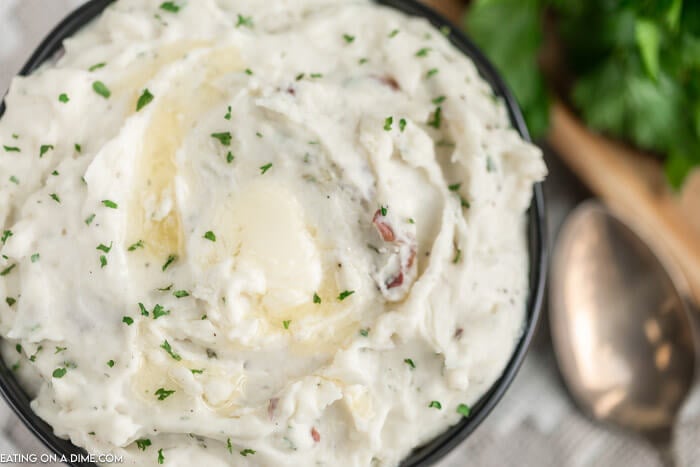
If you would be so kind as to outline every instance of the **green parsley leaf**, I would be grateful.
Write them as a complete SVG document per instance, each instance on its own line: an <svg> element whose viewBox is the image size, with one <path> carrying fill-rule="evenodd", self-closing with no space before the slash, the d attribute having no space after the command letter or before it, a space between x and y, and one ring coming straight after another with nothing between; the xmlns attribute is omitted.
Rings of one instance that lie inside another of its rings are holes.
<svg viewBox="0 0 700 467"><path fill-rule="evenodd" d="M10 230L5 230L0 238L0 240L4 245L8 239L12 236L13 236L13 232Z"/></svg>
<svg viewBox="0 0 700 467"><path fill-rule="evenodd" d="M152 312L154 320L159 318L160 317L165 316L170 314L170 310L165 309L165 308L158 304L154 307L154 308Z"/></svg>
<svg viewBox="0 0 700 467"><path fill-rule="evenodd" d="M231 151L228 151L227 156L226 154L226 159L227 163L231 164L234 160L235 157Z"/></svg>
<svg viewBox="0 0 700 467"><path fill-rule="evenodd" d="M428 121L428 125L436 129L440 129L442 120L442 108L438 106L433 114L431 119Z"/></svg>
<svg viewBox="0 0 700 467"><path fill-rule="evenodd" d="M388 212L388 206L381 206L380 208L380 212L383 217L386 217Z"/></svg>
<svg viewBox="0 0 700 467"><path fill-rule="evenodd" d="M232 134L229 132L222 132L218 133L214 133L210 136L218 140L222 145L226 146L230 146L231 144L232 138Z"/></svg>
<svg viewBox="0 0 700 467"><path fill-rule="evenodd" d="M255 450L249 449L245 449L241 451L240 450L240 455L246 457L249 455L253 455L257 452Z"/></svg>
<svg viewBox="0 0 700 467"><path fill-rule="evenodd" d="M52 376L55 378L59 379L63 377L64 377L67 372L67 369L65 368L57 368L53 371Z"/></svg>
<svg viewBox="0 0 700 467"><path fill-rule="evenodd" d="M304 78L305 74L306 73L301 73L297 75L295 79L297 80L295 81L300 81Z"/></svg>
<svg viewBox="0 0 700 467"><path fill-rule="evenodd" d="M347 34L343 34L343 39L344 39L346 43L353 43L355 40L355 36L354 36Z"/></svg>
<svg viewBox="0 0 700 467"><path fill-rule="evenodd" d="M314 73L310 74L310 77L313 78L322 78L323 76L323 74L319 73Z"/></svg>
<svg viewBox="0 0 700 467"><path fill-rule="evenodd" d="M145 451L148 447L152 445L151 440L149 439L137 439L135 442L139 450Z"/></svg>
<svg viewBox="0 0 700 467"><path fill-rule="evenodd" d="M103 244L97 245L99 246L95 249L97 250L105 252L103 253L108 253L111 251L113 244L113 242L110 242L110 246L107 246Z"/></svg>
<svg viewBox="0 0 700 467"><path fill-rule="evenodd" d="M11 307L12 306L16 303L16 299L12 297L6 297L5 302L6 300L7 305Z"/></svg>
<svg viewBox="0 0 700 467"><path fill-rule="evenodd" d="M59 95L58 100L62 103L68 103L70 100L67 94L63 93Z"/></svg>
<svg viewBox="0 0 700 467"><path fill-rule="evenodd" d="M156 289L161 292L166 292L171 290L174 285L172 283L165 287L160 288Z"/></svg>
<svg viewBox="0 0 700 467"><path fill-rule="evenodd" d="M110 368L114 367L115 363L114 360L110 360L107 362L107 366L111 367Z"/></svg>
<svg viewBox="0 0 700 467"><path fill-rule="evenodd" d="M391 131L392 129L393 121L393 117L390 116L385 119L384 128L385 131Z"/></svg>
<svg viewBox="0 0 700 467"><path fill-rule="evenodd" d="M233 447L231 441L229 437L227 440L227 446L226 446L228 451L232 454Z"/></svg>
<svg viewBox="0 0 700 467"><path fill-rule="evenodd" d="M291 320L284 320L283 322L283 326L285 330L288 330L291 323Z"/></svg>
<svg viewBox="0 0 700 467"><path fill-rule="evenodd" d="M54 170L51 175L54 176L58 176L60 175L58 171Z"/></svg>
<svg viewBox="0 0 700 467"><path fill-rule="evenodd" d="M147 317L149 316L149 312L145 307L143 303L138 303L139 309L142 316L146 316Z"/></svg>
<svg viewBox="0 0 700 467"><path fill-rule="evenodd" d="M337 298L340 301L342 301L349 297L355 293L355 291L351 290L346 290L342 292L341 292Z"/></svg>
<svg viewBox="0 0 700 467"><path fill-rule="evenodd" d="M416 367L412 359L408 358L406 358L405 360L404 358L404 363L406 363L411 369L415 369Z"/></svg>
<svg viewBox="0 0 700 467"><path fill-rule="evenodd" d="M22 348L21 344L17 343L15 347L16 351L16 352L21 354L22 352Z"/></svg>
<svg viewBox="0 0 700 467"><path fill-rule="evenodd" d="M321 304L322 302L321 298L320 297L317 293L314 293L313 298L313 303L316 304Z"/></svg>
<svg viewBox="0 0 700 467"><path fill-rule="evenodd" d="M415 55L418 57L426 57L429 53L431 50L431 48L421 48L421 49L417 51Z"/></svg>
<svg viewBox="0 0 700 467"><path fill-rule="evenodd" d="M63 347L57 346L55 348L55 353L53 354L58 354L67 350L67 347Z"/></svg>
<svg viewBox="0 0 700 467"><path fill-rule="evenodd" d="M399 122L399 127L401 132L403 133L405 130L407 123L406 119L405 118L401 118Z"/></svg>
<svg viewBox="0 0 700 467"><path fill-rule="evenodd" d="M96 216L95 214L90 214L85 220L85 224L89 226L94 220Z"/></svg>
<svg viewBox="0 0 700 467"><path fill-rule="evenodd" d="M129 246L128 249L129 252L134 251L137 249L142 249L144 248L144 244L143 240L140 240L135 243Z"/></svg>
<svg viewBox="0 0 700 467"><path fill-rule="evenodd" d="M252 76L254 74L252 70L249 68L248 67L245 71L245 72L247 75Z"/></svg>
<svg viewBox="0 0 700 467"><path fill-rule="evenodd" d="M91 66L88 70L89 72L93 72L106 66L106 64L105 62L101 62Z"/></svg>
<svg viewBox="0 0 700 467"><path fill-rule="evenodd" d="M442 95L444 96L440 96L432 100L433 104L438 105L442 104L446 100L446 96Z"/></svg>
<svg viewBox="0 0 700 467"><path fill-rule="evenodd" d="M203 238L204 238L213 242L216 242L216 236L213 231L208 231L204 234Z"/></svg>
<svg viewBox="0 0 700 467"><path fill-rule="evenodd" d="M360 335L364 337L368 337L369 333L369 329L361 329L359 332Z"/></svg>
<svg viewBox="0 0 700 467"><path fill-rule="evenodd" d="M457 413L465 417L469 417L471 412L471 410L469 406L465 404L460 404L457 408Z"/></svg>
<svg viewBox="0 0 700 467"><path fill-rule="evenodd" d="M273 164L271 162L260 167L261 173L261 174L265 174L271 167L272 169Z"/></svg>
<svg viewBox="0 0 700 467"><path fill-rule="evenodd" d="M32 263L35 263L39 261L40 259L40 254L38 253L32 254L30 259Z"/></svg>
<svg viewBox="0 0 700 467"><path fill-rule="evenodd" d="M181 7L175 2L171 1L166 1L161 4L160 7L162 10L173 13L178 13Z"/></svg>
<svg viewBox="0 0 700 467"><path fill-rule="evenodd" d="M465 198L460 196L460 201L462 209L463 208L469 209L471 206L469 202Z"/></svg>
<svg viewBox="0 0 700 467"><path fill-rule="evenodd" d="M4 150L7 152L21 152L20 148L18 147L14 147L3 145Z"/></svg>
<svg viewBox="0 0 700 467"><path fill-rule="evenodd" d="M252 17L246 17L238 13L237 18L236 28L243 27L245 27L252 28L254 25Z"/></svg>
<svg viewBox="0 0 700 467"><path fill-rule="evenodd" d="M19 180L16 176L12 175L14 176L10 176L9 181L15 184L19 185Z"/></svg>
<svg viewBox="0 0 700 467"><path fill-rule="evenodd" d="M174 296L179 299L180 298L184 298L190 296L190 294L188 291L184 290L178 290L173 293Z"/></svg>
<svg viewBox="0 0 700 467"><path fill-rule="evenodd" d="M397 36L399 34L400 30L399 29L395 29L391 31L388 36L389 38L393 38Z"/></svg>
<svg viewBox="0 0 700 467"><path fill-rule="evenodd" d="M457 248L456 249L455 255L452 262L454 263L452 264L458 264L460 261L462 256L462 252L461 249Z"/></svg>
<svg viewBox="0 0 700 467"><path fill-rule="evenodd" d="M12 271L16 266L16 264L12 264L4 269L5 270L0 271L0 277L3 276L5 276L12 272Z"/></svg>
<svg viewBox="0 0 700 467"><path fill-rule="evenodd" d="M99 81L95 81L92 86L94 91L98 94L106 99L107 99L111 96L111 92L103 82Z"/></svg>
<svg viewBox="0 0 700 467"><path fill-rule="evenodd" d="M435 68L428 70L427 75L426 73L427 78L430 78L434 76L439 73L439 69Z"/></svg>
<svg viewBox="0 0 700 467"><path fill-rule="evenodd" d="M486 159L487 165L486 163L487 172L495 172L496 170L496 166L494 161L492 157L491 156L487 156L487 161Z"/></svg>
<svg viewBox="0 0 700 467"><path fill-rule="evenodd" d="M227 120L231 120L232 116L232 107L230 106L227 107L227 112L224 117Z"/></svg>
<svg viewBox="0 0 700 467"><path fill-rule="evenodd" d="M110 200L102 200L101 203L106 207L112 209L118 209L118 204Z"/></svg>
<svg viewBox="0 0 700 467"><path fill-rule="evenodd" d="M121 321L129 326L131 326L134 322L134 321L131 317L127 316L124 316Z"/></svg>
<svg viewBox="0 0 700 467"><path fill-rule="evenodd" d="M160 347L166 351L174 360L179 361L181 360L181 356L173 351L172 347L171 346L167 340L164 340Z"/></svg>
<svg viewBox="0 0 700 467"><path fill-rule="evenodd" d="M60 197L55 193L51 193L50 196L53 200L60 204L61 202Z"/></svg>
<svg viewBox="0 0 700 467"><path fill-rule="evenodd" d="M163 449L162 448L158 450L158 456L157 460L158 464L164 464L164 460L165 460L163 453ZM160 398L159 400L161 400Z"/></svg>
<svg viewBox="0 0 700 467"><path fill-rule="evenodd" d="M358 64L361 65L363 65L369 62L369 59L363 57L358 60Z"/></svg>
<svg viewBox="0 0 700 467"><path fill-rule="evenodd" d="M175 390L167 390L163 388L158 388L154 393L160 401L164 400L171 395L175 393Z"/></svg>
<svg viewBox="0 0 700 467"><path fill-rule="evenodd" d="M192 369L190 370L193 375L198 374L204 374L202 373L206 370L202 369Z"/></svg>
<svg viewBox="0 0 700 467"><path fill-rule="evenodd" d="M179 256L172 254L170 255L169 255L166 261L162 267L162 271L165 272L171 264L177 260Z"/></svg>
<svg viewBox="0 0 700 467"><path fill-rule="evenodd" d="M108 261L105 255L101 255L99 258L100 264L102 269L108 265Z"/></svg>
<svg viewBox="0 0 700 467"><path fill-rule="evenodd" d="M137 111L138 112L143 108L153 101L154 97L152 93L147 89L144 89L143 93L142 93L137 102L136 112Z"/></svg>
<svg viewBox="0 0 700 467"><path fill-rule="evenodd" d="M448 186L448 188L449 190L454 192L459 191L460 187L461 187L461 183L456 183Z"/></svg>
<svg viewBox="0 0 700 467"><path fill-rule="evenodd" d="M80 153L82 152L82 148L80 144L76 143L74 145L74 150L75 148L76 152Z"/></svg>
<svg viewBox="0 0 700 467"><path fill-rule="evenodd" d="M440 410L442 409L442 406L440 402L438 401L431 401L428 407L430 408L434 408Z"/></svg>

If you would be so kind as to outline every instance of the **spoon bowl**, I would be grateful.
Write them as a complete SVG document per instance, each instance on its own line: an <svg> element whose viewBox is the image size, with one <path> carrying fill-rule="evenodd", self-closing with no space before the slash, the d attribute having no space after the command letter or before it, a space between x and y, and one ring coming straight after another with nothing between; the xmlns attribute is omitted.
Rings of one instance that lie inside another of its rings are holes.
<svg viewBox="0 0 700 467"><path fill-rule="evenodd" d="M639 433L660 448L666 450L670 444L672 427L693 383L696 356L691 322L687 306L667 269L651 248L624 222L598 203L588 202L579 207L570 217L563 228L553 258L550 294L550 323L555 352L562 376L575 402L594 419Z"/></svg>

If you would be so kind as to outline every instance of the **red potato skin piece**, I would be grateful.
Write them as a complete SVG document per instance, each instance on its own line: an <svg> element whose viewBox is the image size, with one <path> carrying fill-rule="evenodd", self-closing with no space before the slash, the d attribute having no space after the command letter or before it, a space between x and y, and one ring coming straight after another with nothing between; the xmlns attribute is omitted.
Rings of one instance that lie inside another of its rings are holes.
<svg viewBox="0 0 700 467"><path fill-rule="evenodd" d="M391 289L396 287L400 287L403 283L404 279L404 276L403 271L400 271L398 275L386 284L387 289Z"/></svg>
<svg viewBox="0 0 700 467"><path fill-rule="evenodd" d="M376 79L383 84L389 87L393 90L395 91L399 91L400 90L400 86L396 79L392 76L388 75L385 75L381 76L374 76L375 80Z"/></svg>
<svg viewBox="0 0 700 467"><path fill-rule="evenodd" d="M316 443L320 442L321 439L320 434L315 427L312 427L311 431L311 435L313 439Z"/></svg>
<svg viewBox="0 0 700 467"><path fill-rule="evenodd" d="M383 217L380 209L376 211L376 212L373 218L373 223L377 229L383 240L387 242L394 242L396 238L393 229L382 220Z"/></svg>

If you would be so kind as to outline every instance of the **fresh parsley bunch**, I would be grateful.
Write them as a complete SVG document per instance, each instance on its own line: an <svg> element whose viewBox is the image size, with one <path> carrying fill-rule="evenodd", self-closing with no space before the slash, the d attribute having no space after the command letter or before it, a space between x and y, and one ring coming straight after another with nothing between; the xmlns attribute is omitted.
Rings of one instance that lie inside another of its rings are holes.
<svg viewBox="0 0 700 467"><path fill-rule="evenodd" d="M566 70L574 79L568 95L562 97L570 101L589 127L666 156L666 170L669 182L678 189L694 166L700 165L700 0L475 0L466 17L466 27L478 45L483 48L503 74L520 102L533 135L542 136L547 129L551 90L538 64L546 31L553 32L563 50Z"/></svg>

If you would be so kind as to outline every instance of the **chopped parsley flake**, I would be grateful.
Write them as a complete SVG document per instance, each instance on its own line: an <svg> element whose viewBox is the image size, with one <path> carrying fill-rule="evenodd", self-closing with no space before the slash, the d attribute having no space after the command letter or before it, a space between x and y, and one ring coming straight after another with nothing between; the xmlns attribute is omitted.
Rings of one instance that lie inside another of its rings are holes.
<svg viewBox="0 0 700 467"><path fill-rule="evenodd" d="M34 263L38 262L40 259L40 254L38 253L34 253L36 254L31 255L31 262Z"/></svg>
<svg viewBox="0 0 700 467"><path fill-rule="evenodd" d="M344 300L355 293L355 291L351 290L346 290L342 292L341 292L338 297L337 297L339 301L343 301Z"/></svg>
<svg viewBox="0 0 700 467"><path fill-rule="evenodd" d="M386 217L388 212L388 207L386 206L381 206L380 209L381 215L384 217Z"/></svg>
<svg viewBox="0 0 700 467"><path fill-rule="evenodd" d="M323 74L319 73L314 73L310 74L310 77L313 78L322 78L323 76Z"/></svg>
<svg viewBox="0 0 700 467"><path fill-rule="evenodd" d="M252 17L246 17L238 13L237 18L236 28L238 28L243 26L244 27L252 28L254 25Z"/></svg>
<svg viewBox="0 0 700 467"><path fill-rule="evenodd" d="M106 66L106 64L105 62L101 62L91 66L88 70L91 72L93 72Z"/></svg>
<svg viewBox="0 0 700 467"><path fill-rule="evenodd" d="M438 401L431 401L428 407L430 408L434 408L440 410L442 409L442 406L440 402Z"/></svg>
<svg viewBox="0 0 700 467"><path fill-rule="evenodd" d="M138 448L142 450L143 451L145 451L147 447L151 446L151 444L152 444L150 439L139 439L135 441Z"/></svg>
<svg viewBox="0 0 700 467"><path fill-rule="evenodd" d="M256 132L256 136L259 138L263 138L263 134L259 132Z"/></svg>
<svg viewBox="0 0 700 467"><path fill-rule="evenodd" d="M134 251L137 249L144 248L144 244L143 240L140 240L128 247L128 251Z"/></svg>
<svg viewBox="0 0 700 467"><path fill-rule="evenodd" d="M64 347L56 346L55 349L55 353L53 354L58 354L68 349L66 348L68 347Z"/></svg>
<svg viewBox="0 0 700 467"><path fill-rule="evenodd" d="M245 449L241 451L240 450L240 455L244 456L245 457L249 455L253 455L257 452L255 450L249 449Z"/></svg>
<svg viewBox="0 0 700 467"><path fill-rule="evenodd" d="M428 71L426 75L428 79L439 73L439 69L435 68L433 68Z"/></svg>
<svg viewBox="0 0 700 467"><path fill-rule="evenodd" d="M58 100L62 103L68 103L70 99L66 93L63 93L59 95Z"/></svg>
<svg viewBox="0 0 700 467"><path fill-rule="evenodd" d="M124 316L121 321L129 326L131 326L132 325L134 321L131 317L127 316Z"/></svg>
<svg viewBox="0 0 700 467"><path fill-rule="evenodd" d="M59 379L63 377L64 377L67 372L67 369L65 368L57 368L53 371L52 376L55 378Z"/></svg>
<svg viewBox="0 0 700 467"><path fill-rule="evenodd" d="M407 122L405 118L401 118L399 122L399 127L401 132L404 132L407 124Z"/></svg>
<svg viewBox="0 0 700 467"><path fill-rule="evenodd" d="M58 171L54 170L52 173L52 176L58 176L60 175Z"/></svg>
<svg viewBox="0 0 700 467"><path fill-rule="evenodd" d="M249 68L248 67L245 71L245 72L247 75L252 76L254 74L252 70Z"/></svg>
<svg viewBox="0 0 700 467"><path fill-rule="evenodd" d="M436 129L440 129L441 125L442 117L442 108L438 106L433 114L432 118L428 121L428 125Z"/></svg>
<svg viewBox="0 0 700 467"><path fill-rule="evenodd" d="M107 362L107 366L111 367L110 368L114 367L115 363L114 360L110 360Z"/></svg>
<svg viewBox="0 0 700 467"><path fill-rule="evenodd" d="M347 34L343 34L343 39L344 39L346 43L353 43L355 40L355 36L354 36Z"/></svg>
<svg viewBox="0 0 700 467"><path fill-rule="evenodd" d="M95 214L92 214L86 218L85 221L86 225L91 225L91 224L94 220L96 216Z"/></svg>
<svg viewBox="0 0 700 467"><path fill-rule="evenodd" d="M102 200L101 203L106 207L112 209L118 209L118 204L110 200Z"/></svg>
<svg viewBox="0 0 700 467"><path fill-rule="evenodd" d="M14 176L10 176L9 181L13 183L18 185L20 183L18 178L17 177L13 175Z"/></svg>
<svg viewBox="0 0 700 467"><path fill-rule="evenodd" d="M456 249L455 256L453 260L453 264L458 264L460 261L462 256L462 252L461 249L457 248Z"/></svg>
<svg viewBox="0 0 700 467"><path fill-rule="evenodd" d="M97 250L105 252L103 253L108 253L111 251L113 244L113 242L110 242L110 246L107 246L103 244L97 245L99 246L95 249Z"/></svg>
<svg viewBox="0 0 700 467"><path fill-rule="evenodd" d="M180 9L179 5L172 1L165 1L167 2L163 2L160 6L160 9L173 13L178 13Z"/></svg>
<svg viewBox="0 0 700 467"><path fill-rule="evenodd" d="M219 140L220 143L225 146L231 146L232 136L230 132L222 132L218 133L214 133L210 135L215 139Z"/></svg>
<svg viewBox="0 0 700 467"><path fill-rule="evenodd" d="M261 174L265 174L271 167L272 169L273 164L271 162L260 167L261 173Z"/></svg>
<svg viewBox="0 0 700 467"><path fill-rule="evenodd" d="M141 315L148 317L149 316L149 312L148 311L145 307L143 303L138 303L139 308Z"/></svg>
<svg viewBox="0 0 700 467"><path fill-rule="evenodd" d="M0 242L1 240L4 245L8 239L12 236L13 236L13 232L10 230L5 230L0 238Z"/></svg>
<svg viewBox="0 0 700 467"><path fill-rule="evenodd" d="M395 29L391 31L388 36L390 38L392 38L396 37L399 33L400 32L399 29Z"/></svg>
<svg viewBox="0 0 700 467"><path fill-rule="evenodd" d="M288 330L291 323L291 320L284 320L283 322L283 326L285 330Z"/></svg>
<svg viewBox="0 0 700 467"><path fill-rule="evenodd" d="M74 145L74 149L79 153L81 153L82 152L82 148L80 144L76 143Z"/></svg>
<svg viewBox="0 0 700 467"><path fill-rule="evenodd" d="M464 197L460 197L460 199L461 207L464 208L469 209L471 206L468 200L467 201Z"/></svg>
<svg viewBox="0 0 700 467"><path fill-rule="evenodd" d="M165 316L170 314L170 310L165 309L164 307L158 304L154 307L152 314L153 314L153 318L154 320L159 318L160 317Z"/></svg>
<svg viewBox="0 0 700 467"><path fill-rule="evenodd" d="M19 344L16 344L15 348L17 352L21 354L22 352L22 348L21 344L17 343Z"/></svg>
<svg viewBox="0 0 700 467"><path fill-rule="evenodd" d="M42 158L49 150L53 150L55 146L51 145L41 145L40 148L40 152L39 157Z"/></svg>
<svg viewBox="0 0 700 467"><path fill-rule="evenodd" d="M20 148L18 147L14 147L3 145L4 150L7 152L21 152Z"/></svg>
<svg viewBox="0 0 700 467"><path fill-rule="evenodd" d="M167 270L170 265L178 259L177 255L171 254L173 255L169 255L166 261L162 267L162 270L163 272Z"/></svg>
<svg viewBox="0 0 700 467"><path fill-rule="evenodd" d="M20 363L19 361L12 365L11 370L14 372L18 371L20 367Z"/></svg>
<svg viewBox="0 0 700 467"><path fill-rule="evenodd" d="M181 360L181 356L173 351L173 350L171 346L167 340L164 340L160 347L168 353L174 360L179 361Z"/></svg>
<svg viewBox="0 0 700 467"><path fill-rule="evenodd" d="M305 74L306 73L301 73L297 75L295 79L297 80L295 81L300 81L304 78Z"/></svg>
<svg viewBox="0 0 700 467"><path fill-rule="evenodd" d="M314 293L313 298L313 303L316 304L321 304L322 301L320 297L317 293Z"/></svg>
<svg viewBox="0 0 700 467"><path fill-rule="evenodd" d="M363 65L369 62L369 59L367 58L360 58L358 61L358 63L359 65Z"/></svg>
<svg viewBox="0 0 700 467"><path fill-rule="evenodd" d="M106 256L102 255L99 257L101 268L102 268L106 267L108 263Z"/></svg>
<svg viewBox="0 0 700 467"><path fill-rule="evenodd" d="M95 81L92 86L94 91L98 94L106 99L107 99L111 96L111 92L103 82L99 81Z"/></svg>
<svg viewBox="0 0 700 467"><path fill-rule="evenodd" d="M61 202L60 197L55 193L53 193L49 195L53 200L60 204Z"/></svg>
<svg viewBox="0 0 700 467"><path fill-rule="evenodd" d="M163 388L158 388L154 393L154 395L158 396L158 400L162 401L163 400L164 400L171 395L175 393L175 390L167 390Z"/></svg>
<svg viewBox="0 0 700 467"><path fill-rule="evenodd" d="M16 299L12 297L6 297L5 302L6 300L7 305L11 307L12 306L16 303Z"/></svg>
<svg viewBox="0 0 700 467"><path fill-rule="evenodd" d="M419 50L418 50L415 55L418 57L426 57L429 53L432 50L429 48L423 48Z"/></svg>
<svg viewBox="0 0 700 467"><path fill-rule="evenodd" d="M19 135L18 134L14 134L13 132L12 137L14 139L19 139Z"/></svg>
<svg viewBox="0 0 700 467"><path fill-rule="evenodd" d="M457 408L457 413L465 417L469 417L471 412L471 410L469 406L465 404L460 404Z"/></svg>
<svg viewBox="0 0 700 467"><path fill-rule="evenodd" d="M157 460L158 464L163 464L165 459L163 454L163 450L162 448L158 450L158 458Z"/></svg>
<svg viewBox="0 0 700 467"><path fill-rule="evenodd" d="M457 184L452 184L448 186L448 189L451 191L455 192L459 190L461 186L461 183L455 183Z"/></svg>
<svg viewBox="0 0 700 467"><path fill-rule="evenodd" d="M231 120L232 116L231 114L232 110L232 107L230 106L227 107L227 112L224 117L227 120Z"/></svg>
<svg viewBox="0 0 700 467"><path fill-rule="evenodd" d="M446 99L446 96L440 96L432 100L433 104L438 105L442 104Z"/></svg>
<svg viewBox="0 0 700 467"><path fill-rule="evenodd" d="M408 358L406 358L405 360L404 358L404 363L406 363L411 369L415 369L416 367L412 359Z"/></svg>
<svg viewBox="0 0 700 467"><path fill-rule="evenodd" d="M226 156L226 159L227 163L231 164L234 161L235 157L231 151L229 151Z"/></svg>
<svg viewBox="0 0 700 467"><path fill-rule="evenodd" d="M369 329L361 329L359 332L360 335L364 337L368 337L369 333Z"/></svg>
<svg viewBox="0 0 700 467"><path fill-rule="evenodd" d="M16 264L12 264L0 272L0 276L5 276L9 274L16 266Z"/></svg>
<svg viewBox="0 0 700 467"><path fill-rule="evenodd" d="M172 283L165 287L160 288L156 289L161 292L166 292L171 290L174 284L172 284Z"/></svg>
<svg viewBox="0 0 700 467"><path fill-rule="evenodd" d="M409 218L408 221L409 224L415 224L415 220L413 218Z"/></svg>
<svg viewBox="0 0 700 467"><path fill-rule="evenodd" d="M229 452L230 453L232 454L233 447L231 441L229 437L227 440L227 448Z"/></svg>
<svg viewBox="0 0 700 467"><path fill-rule="evenodd" d="M147 89L144 89L143 93L142 93L137 102L136 112L137 111L138 112L143 108L153 101L154 97L152 93Z"/></svg>
<svg viewBox="0 0 700 467"><path fill-rule="evenodd" d="M174 296L179 299L180 298L184 298L190 296L190 294L188 291L184 290L178 290L173 293Z"/></svg>
<svg viewBox="0 0 700 467"><path fill-rule="evenodd" d="M385 119L384 128L385 131L391 131L392 129L393 121L393 117L390 116Z"/></svg>
<svg viewBox="0 0 700 467"><path fill-rule="evenodd" d="M190 370L193 375L198 374L203 374L204 370L205 369L192 369Z"/></svg>
<svg viewBox="0 0 700 467"><path fill-rule="evenodd" d="M213 231L208 231L204 234L203 238L204 238L213 242L216 242L216 236Z"/></svg>
<svg viewBox="0 0 700 467"><path fill-rule="evenodd" d="M497 169L496 168L495 164L491 156L488 156L487 159L487 171L489 172L493 172Z"/></svg>

